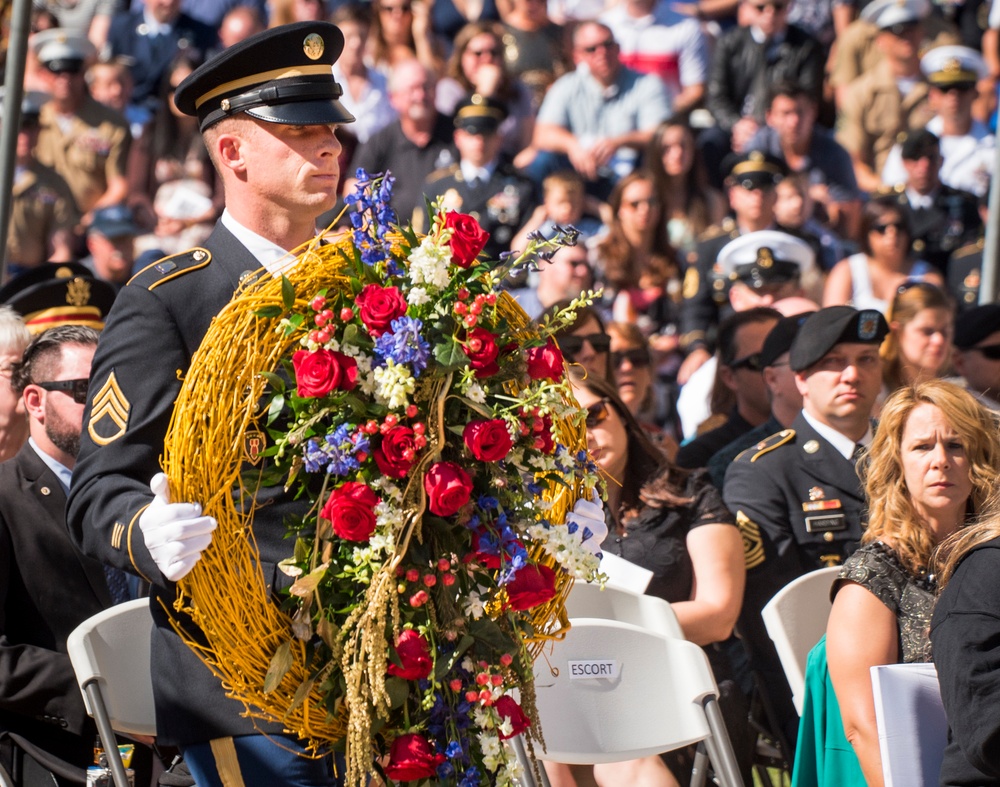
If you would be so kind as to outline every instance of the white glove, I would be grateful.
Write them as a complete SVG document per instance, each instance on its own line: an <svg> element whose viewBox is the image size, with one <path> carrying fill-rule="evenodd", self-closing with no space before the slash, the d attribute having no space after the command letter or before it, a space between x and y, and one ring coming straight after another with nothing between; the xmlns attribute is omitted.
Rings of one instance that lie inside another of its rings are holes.
<svg viewBox="0 0 1000 787"><path fill-rule="evenodd" d="M584 547L596 555L601 555L600 547L608 532L608 528L605 521L603 504L596 490L592 490L591 500L581 498L577 500L572 511L567 515L565 523L570 530L578 534Z"/></svg>
<svg viewBox="0 0 1000 787"><path fill-rule="evenodd" d="M202 515L202 506L198 503L171 503L169 497L169 486L165 474L159 472L151 480L150 487L154 495L153 501L140 516L139 523L147 549L159 569L169 581L177 581L189 573L211 541L217 522L213 517Z"/></svg>

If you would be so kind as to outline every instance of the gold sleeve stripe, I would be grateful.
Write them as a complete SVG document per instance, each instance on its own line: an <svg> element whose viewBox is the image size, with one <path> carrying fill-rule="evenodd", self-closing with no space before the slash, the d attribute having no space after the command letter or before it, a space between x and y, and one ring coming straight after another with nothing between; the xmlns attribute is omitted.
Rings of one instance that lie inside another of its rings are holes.
<svg viewBox="0 0 1000 787"><path fill-rule="evenodd" d="M765 554L759 526L740 510L736 513L736 521L740 531L743 543L745 564L747 569L753 569L765 562Z"/></svg>
<svg viewBox="0 0 1000 787"><path fill-rule="evenodd" d="M143 573L136 562L132 548L132 536L135 524L142 513L148 508L148 504L139 509L130 522L128 527L127 546L130 561L138 574L149 583L153 585L153 581Z"/></svg>
<svg viewBox="0 0 1000 787"><path fill-rule="evenodd" d="M112 531L111 544L115 550L121 550L121 540L125 530L125 526L120 522L116 521Z"/></svg>

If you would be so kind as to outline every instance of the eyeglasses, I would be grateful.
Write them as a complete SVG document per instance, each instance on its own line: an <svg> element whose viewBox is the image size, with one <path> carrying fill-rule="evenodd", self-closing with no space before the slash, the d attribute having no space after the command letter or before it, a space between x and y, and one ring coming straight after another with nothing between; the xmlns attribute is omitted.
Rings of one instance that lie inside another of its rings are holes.
<svg viewBox="0 0 1000 787"><path fill-rule="evenodd" d="M912 32L917 29L918 25L919 24L915 21L898 23L883 29L895 36L900 37Z"/></svg>
<svg viewBox="0 0 1000 787"><path fill-rule="evenodd" d="M610 414L606 399L602 399L586 407L586 428L592 428L604 422L608 418Z"/></svg>
<svg viewBox="0 0 1000 787"><path fill-rule="evenodd" d="M991 360L1000 360L1000 344L984 346L974 347L968 349L979 351L985 358Z"/></svg>
<svg viewBox="0 0 1000 787"><path fill-rule="evenodd" d="M904 232L907 228L905 223L901 221L897 221L893 222L888 222L881 224L875 224L871 226L871 231L881 235L886 233L891 228L899 232Z"/></svg>
<svg viewBox="0 0 1000 787"><path fill-rule="evenodd" d="M968 92L975 89L976 85L973 83L969 83L956 83L933 86L942 92L946 93L955 91L958 92Z"/></svg>
<svg viewBox="0 0 1000 787"><path fill-rule="evenodd" d="M581 51L587 54L595 54L599 49L610 50L616 47L617 45L614 39L606 39L606 40L587 46L580 47Z"/></svg>
<svg viewBox="0 0 1000 787"><path fill-rule="evenodd" d="M412 3L404 3L397 6L381 5L378 11L390 14L404 14L412 12Z"/></svg>
<svg viewBox="0 0 1000 787"><path fill-rule="evenodd" d="M585 341L589 343L595 352L599 354L608 352L610 348L610 335L603 333L595 333L586 335L568 335L559 337L558 344L564 355L568 356L572 359L582 348Z"/></svg>
<svg viewBox="0 0 1000 787"><path fill-rule="evenodd" d="M627 201L623 202L623 204L632 210L636 210L643 205L652 209L659 205L659 199L653 197L643 199Z"/></svg>
<svg viewBox="0 0 1000 787"><path fill-rule="evenodd" d="M762 13L769 7L773 9L775 14L779 13L785 10L788 4L776 2L777 3L769 3L757 5L753 5L758 13Z"/></svg>
<svg viewBox="0 0 1000 787"><path fill-rule="evenodd" d="M728 364L728 368L734 371L742 369L747 369L753 371L761 371L761 360L760 353L756 353L734 360Z"/></svg>
<svg viewBox="0 0 1000 787"><path fill-rule="evenodd" d="M747 179L745 179L735 184L747 191L753 191L758 190L764 192L770 192L775 190L775 183L772 181L758 181Z"/></svg>
<svg viewBox="0 0 1000 787"><path fill-rule="evenodd" d="M612 366L617 369L627 360L632 367L647 367L650 363L650 356L648 350L642 347L626 350L612 352L610 356Z"/></svg>
<svg viewBox="0 0 1000 787"><path fill-rule="evenodd" d="M33 384L47 391L59 391L65 393L71 397L76 404L86 404L89 384L89 379L88 378L78 379L59 381L37 382Z"/></svg>
<svg viewBox="0 0 1000 787"><path fill-rule="evenodd" d="M500 51L496 48L489 48L477 50L467 48L465 52L475 57L480 58L486 56L493 58L499 57Z"/></svg>

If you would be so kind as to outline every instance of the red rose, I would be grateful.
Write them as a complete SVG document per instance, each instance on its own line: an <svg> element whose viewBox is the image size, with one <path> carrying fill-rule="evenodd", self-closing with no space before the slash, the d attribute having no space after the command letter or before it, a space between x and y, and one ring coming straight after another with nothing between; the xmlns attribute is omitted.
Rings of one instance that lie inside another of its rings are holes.
<svg viewBox="0 0 1000 787"><path fill-rule="evenodd" d="M546 454L551 454L555 449L555 443L551 433L552 423L551 416L546 415L541 418L541 429L533 434L533 438L537 449Z"/></svg>
<svg viewBox="0 0 1000 787"><path fill-rule="evenodd" d="M508 608L515 610L527 610L545 603L552 599L555 594L555 572L549 566L529 564L518 570L511 582L504 586L508 597Z"/></svg>
<svg viewBox="0 0 1000 787"><path fill-rule="evenodd" d="M386 775L391 779L398 782L405 782L432 777L435 773L437 767L447 759L444 755L434 753L430 743L421 734L407 733L397 738L391 746L388 763L385 768Z"/></svg>
<svg viewBox="0 0 1000 787"><path fill-rule="evenodd" d="M452 462L436 462L428 471L424 479L424 487L429 499L428 509L437 516L449 516L454 514L458 511L469 501L472 489L472 480L462 467Z"/></svg>
<svg viewBox="0 0 1000 787"><path fill-rule="evenodd" d="M560 379L564 369L564 357L554 341L550 338L545 346L528 348L527 353L527 369L529 377L534 380L549 379Z"/></svg>
<svg viewBox="0 0 1000 787"><path fill-rule="evenodd" d="M375 506L381 501L378 496L368 485L358 482L348 482L334 490L321 511L321 517L330 521L334 532L343 539L353 541L368 541L376 527Z"/></svg>
<svg viewBox="0 0 1000 787"><path fill-rule="evenodd" d="M372 336L377 337L390 330L392 321L404 315L408 305L397 287L382 287L376 284L367 284L357 296L355 301L361 321Z"/></svg>
<svg viewBox="0 0 1000 787"><path fill-rule="evenodd" d="M355 387L358 373L357 364L353 358L339 352L321 349L315 351L299 350L294 353L292 358L298 392L300 397L321 397L335 390L349 391Z"/></svg>
<svg viewBox="0 0 1000 787"><path fill-rule="evenodd" d="M418 680L429 676L433 668L429 644L423 635L416 631L408 629L401 632L395 646L401 667L390 661L387 670L389 674L409 680Z"/></svg>
<svg viewBox="0 0 1000 787"><path fill-rule="evenodd" d="M508 695L504 695L496 700L494 707L502 719L509 719L512 726L512 731L508 736L498 731L499 738L503 740L514 737L522 733L530 726L530 719L525 715L520 706L513 698Z"/></svg>
<svg viewBox="0 0 1000 787"><path fill-rule="evenodd" d="M406 476L413 464L416 448L414 442L414 433L412 429L401 425L397 425L389 430L383 437L381 443L374 451L374 459L380 471L387 476L398 479ZM408 452L412 452L409 459L404 455Z"/></svg>
<svg viewBox="0 0 1000 787"><path fill-rule="evenodd" d="M467 424L463 431L463 440L474 457L482 461L491 462L498 461L506 457L512 447L513 443L505 421L498 419L489 420L473 421Z"/></svg>
<svg viewBox="0 0 1000 787"><path fill-rule="evenodd" d="M445 228L452 230L450 244L452 255L452 261L461 268L468 268L475 262L477 257L483 250L490 237L489 233L484 230L472 216L455 212L448 212L445 217Z"/></svg>
<svg viewBox="0 0 1000 787"><path fill-rule="evenodd" d="M484 328L475 328L468 333L466 343L462 345L464 351L470 360L470 367L475 371L476 378L483 378L496 374L499 370L499 366L496 362L499 352L494 335Z"/></svg>

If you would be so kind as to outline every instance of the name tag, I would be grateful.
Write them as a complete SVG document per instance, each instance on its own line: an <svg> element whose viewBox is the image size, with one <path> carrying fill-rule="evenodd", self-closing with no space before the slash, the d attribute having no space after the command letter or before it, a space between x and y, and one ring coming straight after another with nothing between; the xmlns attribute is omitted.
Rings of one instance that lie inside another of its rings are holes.
<svg viewBox="0 0 1000 787"><path fill-rule="evenodd" d="M615 679L620 676L621 666L617 660L593 660L586 660L568 661L570 680L603 678L608 679Z"/></svg>
<svg viewBox="0 0 1000 787"><path fill-rule="evenodd" d="M814 516L805 518L805 526L808 533L820 533L847 530L847 523L844 514L835 514L837 515Z"/></svg>

